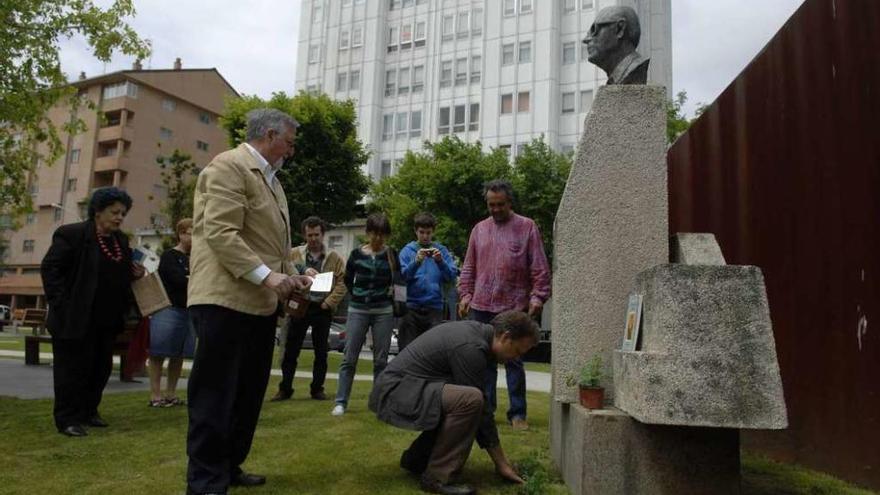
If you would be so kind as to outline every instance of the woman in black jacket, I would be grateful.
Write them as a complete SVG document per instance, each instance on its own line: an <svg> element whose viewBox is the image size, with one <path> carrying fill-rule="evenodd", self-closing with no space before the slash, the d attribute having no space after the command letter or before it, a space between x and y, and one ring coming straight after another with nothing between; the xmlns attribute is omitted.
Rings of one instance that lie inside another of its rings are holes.
<svg viewBox="0 0 880 495"><path fill-rule="evenodd" d="M132 198L124 191L113 186L94 191L89 205L87 221L60 226L54 233L51 245L42 262L41 273L49 308L47 327L52 337L54 362L53 367L55 403L54 408L55 425L60 433L73 437L86 436L85 426L106 427L107 423L97 414L102 394L112 369L112 352L116 335L123 330L125 313L132 301L131 281L144 275L143 266L133 264L127 238L119 229L132 204Z"/></svg>

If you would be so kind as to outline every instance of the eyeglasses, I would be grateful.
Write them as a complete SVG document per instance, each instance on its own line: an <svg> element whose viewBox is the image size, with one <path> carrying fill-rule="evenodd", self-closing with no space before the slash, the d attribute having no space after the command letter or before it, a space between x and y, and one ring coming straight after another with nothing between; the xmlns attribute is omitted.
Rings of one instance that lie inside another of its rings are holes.
<svg viewBox="0 0 880 495"><path fill-rule="evenodd" d="M588 32L588 37L594 37L598 35L602 28L608 26L613 25L618 23L620 21L608 21L610 22L593 23L590 28Z"/></svg>

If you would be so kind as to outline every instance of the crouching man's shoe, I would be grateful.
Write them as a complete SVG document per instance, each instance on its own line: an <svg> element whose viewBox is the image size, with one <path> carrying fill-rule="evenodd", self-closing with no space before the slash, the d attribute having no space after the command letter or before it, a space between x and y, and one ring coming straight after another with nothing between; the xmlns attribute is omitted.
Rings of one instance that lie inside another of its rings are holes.
<svg viewBox="0 0 880 495"><path fill-rule="evenodd" d="M433 493L444 495L471 495L477 492L471 486L463 484L457 484L441 483L440 481L424 476L422 476L420 480L420 487L424 492Z"/></svg>
<svg viewBox="0 0 880 495"><path fill-rule="evenodd" d="M245 487L262 485L266 483L266 477L261 475L251 474L240 471L238 473L234 473L230 478L230 486L243 486Z"/></svg>
<svg viewBox="0 0 880 495"><path fill-rule="evenodd" d="M71 437L80 437L88 435L87 431L80 425L71 425L59 430L59 433Z"/></svg>

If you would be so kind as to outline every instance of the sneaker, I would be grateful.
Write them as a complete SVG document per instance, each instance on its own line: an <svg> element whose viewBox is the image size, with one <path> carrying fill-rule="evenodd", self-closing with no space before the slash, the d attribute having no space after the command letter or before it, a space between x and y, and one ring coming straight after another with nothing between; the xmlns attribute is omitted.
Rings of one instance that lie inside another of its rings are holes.
<svg viewBox="0 0 880 495"><path fill-rule="evenodd" d="M333 416L341 416L345 414L345 408L341 405L338 404L332 409L331 414Z"/></svg>
<svg viewBox="0 0 880 495"><path fill-rule="evenodd" d="M529 425L526 419L517 417L511 420L512 429L520 431L524 431L529 429Z"/></svg>

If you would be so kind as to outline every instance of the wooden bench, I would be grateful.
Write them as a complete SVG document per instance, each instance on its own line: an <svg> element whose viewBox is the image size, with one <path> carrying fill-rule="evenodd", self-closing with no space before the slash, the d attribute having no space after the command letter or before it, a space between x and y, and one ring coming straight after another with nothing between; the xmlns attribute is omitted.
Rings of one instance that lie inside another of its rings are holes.
<svg viewBox="0 0 880 495"><path fill-rule="evenodd" d="M33 335L40 335L44 333L45 329L46 319L48 311L46 309L29 308L22 310L16 310L13 319L13 327L15 335L19 333L19 328L25 327L33 329L32 330Z"/></svg>
<svg viewBox="0 0 880 495"><path fill-rule="evenodd" d="M120 381L134 381L132 376L126 373L126 367L128 348L134 333L132 329L127 329L118 335L114 343L113 350L113 355L120 355L120 362L119 375ZM47 335L27 335L25 338L25 365L41 365L39 351L40 343L52 343L51 337Z"/></svg>

